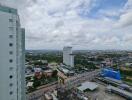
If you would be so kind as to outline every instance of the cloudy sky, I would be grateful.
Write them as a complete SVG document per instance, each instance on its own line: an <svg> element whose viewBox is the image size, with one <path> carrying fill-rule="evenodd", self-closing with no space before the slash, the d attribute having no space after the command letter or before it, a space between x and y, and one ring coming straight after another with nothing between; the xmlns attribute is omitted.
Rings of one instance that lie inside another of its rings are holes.
<svg viewBox="0 0 132 100"><path fill-rule="evenodd" d="M132 51L132 0L0 0L1 3L13 7L17 8L21 19L21 23L22 27L25 27L26 31L26 48L29 49L62 49L64 45L65 46L73 46L75 50L76 49L131 49Z"/></svg>

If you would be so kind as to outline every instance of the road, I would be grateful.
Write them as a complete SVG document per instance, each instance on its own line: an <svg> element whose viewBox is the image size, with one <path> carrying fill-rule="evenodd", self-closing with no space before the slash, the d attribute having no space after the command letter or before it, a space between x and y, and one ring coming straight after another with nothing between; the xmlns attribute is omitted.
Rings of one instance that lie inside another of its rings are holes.
<svg viewBox="0 0 132 100"><path fill-rule="evenodd" d="M27 100L40 100L38 99L42 100L40 98L42 97L43 99L44 94L49 91L54 91L52 90L56 89L58 84L56 83L51 83L53 84L44 85L44 88L42 88L31 93L27 94Z"/></svg>
<svg viewBox="0 0 132 100"><path fill-rule="evenodd" d="M95 71L83 73L84 74L79 74L70 78L67 79L65 85L60 85L62 86L66 88L69 87L73 87L74 85L74 87L85 81L91 80L92 79L97 75L99 74L100 70L95 70ZM43 100L45 99L41 99L39 98L43 98L44 94L45 93L49 91L53 91L55 89L59 86L59 84L55 83L57 84L49 84L45 86L44 87L44 88L37 90L31 93L27 94L27 100Z"/></svg>
<svg viewBox="0 0 132 100"><path fill-rule="evenodd" d="M67 81L65 85L65 87L70 87L68 86L73 87L74 87L78 85L83 82L92 80L92 79L100 73L100 70L95 70L95 71L83 73L84 74L79 74L73 77L67 79Z"/></svg>

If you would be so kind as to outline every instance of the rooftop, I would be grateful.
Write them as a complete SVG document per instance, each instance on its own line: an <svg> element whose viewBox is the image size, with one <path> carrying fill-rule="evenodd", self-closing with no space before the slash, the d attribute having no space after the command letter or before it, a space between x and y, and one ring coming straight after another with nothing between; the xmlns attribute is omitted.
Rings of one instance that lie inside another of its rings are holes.
<svg viewBox="0 0 132 100"><path fill-rule="evenodd" d="M0 4L0 11L8 13L11 13L17 15L17 9L12 8L10 7L4 6Z"/></svg>
<svg viewBox="0 0 132 100"><path fill-rule="evenodd" d="M82 91L83 91L87 89L93 90L97 88L99 86L93 82L85 82L83 83L82 83L80 87L77 88Z"/></svg>
<svg viewBox="0 0 132 100"><path fill-rule="evenodd" d="M121 95L121 96L125 96L126 98L130 98L130 100L132 99L132 93L128 92L124 90L122 90L116 87L112 86L108 86L107 89L112 90L114 91L112 92L114 92Z"/></svg>
<svg viewBox="0 0 132 100"><path fill-rule="evenodd" d="M27 85L27 87L29 87L33 86L33 82L28 82Z"/></svg>
<svg viewBox="0 0 132 100"><path fill-rule="evenodd" d="M112 78L108 77L104 77L104 79L105 79L112 82L120 83L121 85L122 82L123 81Z"/></svg>

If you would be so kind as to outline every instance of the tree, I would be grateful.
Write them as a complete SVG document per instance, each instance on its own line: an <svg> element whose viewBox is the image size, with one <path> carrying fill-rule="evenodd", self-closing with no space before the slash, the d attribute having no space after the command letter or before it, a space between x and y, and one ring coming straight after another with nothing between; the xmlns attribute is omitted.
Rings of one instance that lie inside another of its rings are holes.
<svg viewBox="0 0 132 100"><path fill-rule="evenodd" d="M41 81L39 80L35 77L34 76L33 87L36 88L41 85Z"/></svg>
<svg viewBox="0 0 132 100"><path fill-rule="evenodd" d="M56 71L55 69L52 74L52 77L56 77L58 73L57 69Z"/></svg>
<svg viewBox="0 0 132 100"><path fill-rule="evenodd" d="M88 65L84 66L89 69L96 69L96 67L94 63L90 62L86 64Z"/></svg>

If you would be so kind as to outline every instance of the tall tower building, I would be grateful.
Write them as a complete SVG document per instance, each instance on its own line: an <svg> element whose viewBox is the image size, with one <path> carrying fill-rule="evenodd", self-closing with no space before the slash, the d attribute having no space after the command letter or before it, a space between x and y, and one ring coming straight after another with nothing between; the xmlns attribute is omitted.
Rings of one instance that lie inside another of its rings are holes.
<svg viewBox="0 0 132 100"><path fill-rule="evenodd" d="M71 67L74 67L74 55L72 53L72 47L64 47L63 50L63 63Z"/></svg>
<svg viewBox="0 0 132 100"><path fill-rule="evenodd" d="M21 28L19 16L16 9L0 5L0 100L26 100L25 97L25 72L24 59L25 43L25 30Z"/></svg>

